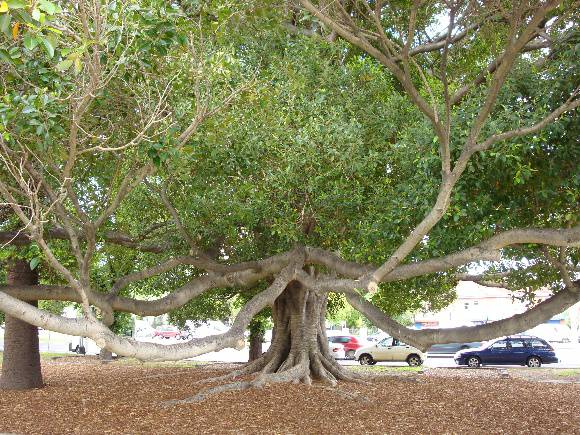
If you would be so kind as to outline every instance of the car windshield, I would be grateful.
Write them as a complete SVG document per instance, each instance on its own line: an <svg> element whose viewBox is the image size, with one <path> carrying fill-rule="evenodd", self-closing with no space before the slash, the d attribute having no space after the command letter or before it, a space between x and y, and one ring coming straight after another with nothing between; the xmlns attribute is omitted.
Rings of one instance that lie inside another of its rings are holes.
<svg viewBox="0 0 580 435"><path fill-rule="evenodd" d="M494 339L496 340L491 340L484 344L480 347L486 349L491 347L496 343L502 340L498 339Z"/></svg>
<svg viewBox="0 0 580 435"><path fill-rule="evenodd" d="M378 343L381 346L388 346L392 345L393 339L392 337L388 337L382 340Z"/></svg>

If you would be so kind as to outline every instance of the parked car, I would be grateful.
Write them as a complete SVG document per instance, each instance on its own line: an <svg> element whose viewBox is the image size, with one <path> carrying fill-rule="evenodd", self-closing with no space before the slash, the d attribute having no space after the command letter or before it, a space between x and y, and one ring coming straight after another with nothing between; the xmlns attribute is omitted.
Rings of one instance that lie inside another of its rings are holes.
<svg viewBox="0 0 580 435"><path fill-rule="evenodd" d="M359 348L355 353L355 358L362 365L373 365L378 362L387 361L392 362L399 361L403 361L407 362L409 366L418 366L422 364L427 355L418 349L407 344L393 337L388 337L375 344Z"/></svg>
<svg viewBox="0 0 580 435"><path fill-rule="evenodd" d="M161 326L155 329L154 333L153 334L153 338L158 337L164 338L166 339L173 338L177 338L177 339L181 338L181 332L177 327L169 325L165 325L167 326Z"/></svg>
<svg viewBox="0 0 580 435"><path fill-rule="evenodd" d="M480 367L481 365L488 364L494 365L499 364L526 365L529 367L539 367L543 364L557 363L558 359L552 346L546 341L535 336L519 335L517 336L505 337L489 341L488 343L479 348L471 349L461 350L454 355L455 362L459 365L466 365L470 367Z"/></svg>
<svg viewBox="0 0 580 435"><path fill-rule="evenodd" d="M460 350L472 348L477 348L482 346L483 342L469 342L467 343L458 343L436 344L431 346L427 351L427 353L440 354L453 354Z"/></svg>
<svg viewBox="0 0 580 435"><path fill-rule="evenodd" d="M355 357L355 353L357 349L359 349L362 345L356 337L351 335L337 335L328 337L328 341L334 343L339 343L343 345L346 353L346 358L351 359Z"/></svg>
<svg viewBox="0 0 580 435"><path fill-rule="evenodd" d="M344 346L340 343L334 343L330 341L329 340L328 344L331 355L336 359L345 359L346 354L345 351Z"/></svg>
<svg viewBox="0 0 580 435"><path fill-rule="evenodd" d="M379 332L374 334L373 334L366 337L366 341L368 342L375 343L380 341L385 338L389 336L387 333L383 332Z"/></svg>

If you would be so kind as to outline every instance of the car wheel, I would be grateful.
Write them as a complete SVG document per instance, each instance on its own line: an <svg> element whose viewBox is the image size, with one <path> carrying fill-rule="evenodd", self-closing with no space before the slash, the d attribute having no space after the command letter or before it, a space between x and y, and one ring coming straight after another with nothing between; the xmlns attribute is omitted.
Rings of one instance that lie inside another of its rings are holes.
<svg viewBox="0 0 580 435"><path fill-rule="evenodd" d="M376 363L373 359L371 355L367 354L361 354L359 358L359 363L362 365L373 365Z"/></svg>
<svg viewBox="0 0 580 435"><path fill-rule="evenodd" d="M408 365L412 367L416 367L421 365L422 364L422 360L421 359L418 355L414 354L408 356L407 361Z"/></svg>
<svg viewBox="0 0 580 435"><path fill-rule="evenodd" d="M353 350L348 350L345 355L347 359L354 359L355 355L355 351Z"/></svg>
<svg viewBox="0 0 580 435"><path fill-rule="evenodd" d="M467 364L469 367L476 368L481 366L481 361L478 357L474 356L472 356L467 359Z"/></svg>
<svg viewBox="0 0 580 435"><path fill-rule="evenodd" d="M532 356L528 358L526 363L528 367L541 367L541 360L540 358L535 356Z"/></svg>

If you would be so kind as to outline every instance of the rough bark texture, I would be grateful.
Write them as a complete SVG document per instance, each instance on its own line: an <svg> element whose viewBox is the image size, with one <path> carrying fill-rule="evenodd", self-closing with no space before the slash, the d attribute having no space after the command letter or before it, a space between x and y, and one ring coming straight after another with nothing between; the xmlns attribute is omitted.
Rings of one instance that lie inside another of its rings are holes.
<svg viewBox="0 0 580 435"><path fill-rule="evenodd" d="M207 380L212 381L228 379L232 380L240 376L255 375L251 381L239 381L203 390L194 397L179 401L171 401L165 404L170 406L179 403L187 403L202 400L211 395L225 391L242 390L254 387L259 388L271 383L288 382L311 384L313 380L320 381L335 386L338 380L356 381L353 375L346 372L336 361L329 351L325 325L325 318L327 297L306 288L296 281L292 281L275 301L272 310L274 325L272 343L269 349L259 358L250 362L243 368L223 377Z"/></svg>
<svg viewBox="0 0 580 435"><path fill-rule="evenodd" d="M259 358L263 354L263 349L262 345L264 340L264 333L261 328L255 331L250 326L250 332L249 355L249 362L253 361Z"/></svg>
<svg viewBox="0 0 580 435"><path fill-rule="evenodd" d="M104 362L109 362L113 360L113 353L110 351L106 349L102 348L100 351L99 355L99 359Z"/></svg>
<svg viewBox="0 0 580 435"><path fill-rule="evenodd" d="M22 390L42 387L43 383L40 362L38 328L6 314L5 323L4 348L2 370L2 375L0 379L0 389L13 390ZM16 260L8 263L7 278L8 284L16 284L34 285L38 284L38 275L37 270L31 270L27 261L21 260ZM28 302L32 305L37 306L37 302Z"/></svg>

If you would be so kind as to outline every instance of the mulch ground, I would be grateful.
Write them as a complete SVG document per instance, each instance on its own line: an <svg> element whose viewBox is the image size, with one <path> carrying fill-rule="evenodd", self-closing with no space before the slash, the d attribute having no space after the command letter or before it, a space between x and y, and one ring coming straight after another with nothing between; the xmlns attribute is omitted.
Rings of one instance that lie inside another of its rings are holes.
<svg viewBox="0 0 580 435"><path fill-rule="evenodd" d="M24 392L0 392L0 432L34 434L75 433L237 433L315 434L366 433L426 434L439 433L551 433L580 434L580 379L573 377L569 383L550 383L549 371L537 371L537 379L516 368L507 378L504 371L484 370L433 369L420 373L364 370L363 375L367 382L362 384L342 383L337 389L319 385L274 385L258 390L239 391L221 393L201 402L164 407L163 402L190 397L204 387L193 383L198 380L226 373L225 365L206 365L191 367L180 365L144 365L123 361L105 364L86 358L66 358L42 363L46 388Z"/></svg>

